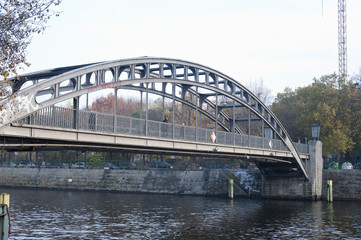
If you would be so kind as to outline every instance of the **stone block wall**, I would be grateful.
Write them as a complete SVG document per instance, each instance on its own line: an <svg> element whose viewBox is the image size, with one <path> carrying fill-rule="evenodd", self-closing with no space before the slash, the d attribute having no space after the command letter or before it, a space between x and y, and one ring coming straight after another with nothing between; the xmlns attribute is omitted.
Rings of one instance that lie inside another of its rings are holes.
<svg viewBox="0 0 361 240"><path fill-rule="evenodd" d="M133 170L122 170L118 169L114 170L106 169L68 169L56 168L52 169L44 168L0 168L0 186L17 187L34 187L54 189L93 190L100 190L126 192L168 193L173 194L217 195L227 195L227 179L221 173L222 170L198 170L186 171L163 169ZM250 181L250 174L257 174L256 170L247 175L247 184L254 189L260 189L260 181ZM247 195L244 192L235 190L235 195ZM236 172L242 172L246 170L240 170Z"/></svg>
<svg viewBox="0 0 361 240"><path fill-rule="evenodd" d="M322 195L323 199L326 199L327 189L327 180L333 180L333 200L361 200L361 170L354 169L352 170L323 170L323 188Z"/></svg>
<svg viewBox="0 0 361 240"><path fill-rule="evenodd" d="M313 200L314 198L312 188L312 183L304 178L277 178L275 179L263 180L262 191L262 197L266 198L285 199L298 199Z"/></svg>
<svg viewBox="0 0 361 240"><path fill-rule="evenodd" d="M98 190L128 192L138 192L180 194L209 195L227 195L227 178L222 174L222 170L206 170L184 171L170 169L126 170L86 169L63 169L31 168L0 168L0 186L15 187L28 187L56 189L87 190ZM238 177L235 181L239 181L253 193L260 192L263 198L304 199L312 200L312 184L302 179L276 179L265 181L258 170L251 170L237 169L233 171ZM327 180L333 180L333 194L334 200L361 200L361 170L324 170L323 175L322 198L326 200ZM236 195L246 195L248 194L235 187L234 191Z"/></svg>

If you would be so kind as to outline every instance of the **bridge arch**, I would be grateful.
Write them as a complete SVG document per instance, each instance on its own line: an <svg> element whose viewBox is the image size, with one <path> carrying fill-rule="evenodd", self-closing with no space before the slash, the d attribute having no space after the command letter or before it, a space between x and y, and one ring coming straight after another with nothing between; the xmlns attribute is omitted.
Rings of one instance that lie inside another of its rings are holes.
<svg viewBox="0 0 361 240"><path fill-rule="evenodd" d="M152 93L182 103L194 109L215 122L215 132L220 127L225 131L237 133L242 133L242 129L236 125L238 121L244 121L244 119L237 119L234 108L241 108L246 109L255 116L255 120L263 121L263 128L269 128L285 145L292 154L297 163L299 168L306 178L308 177L303 163L287 132L273 112L248 89L232 78L211 68L198 64L182 60L163 58L141 57L139 58L118 60L52 69L25 75L10 79L12 83L14 97L0 101L3 110L0 114L0 127L25 117L39 110L69 99L76 99L83 95L109 88L135 90L145 94ZM175 87L181 89L180 96L176 96ZM192 101L186 100L186 95L191 96ZM213 109L214 115L210 114L209 109ZM221 98L224 104L219 104ZM233 111L225 111L232 108Z"/></svg>

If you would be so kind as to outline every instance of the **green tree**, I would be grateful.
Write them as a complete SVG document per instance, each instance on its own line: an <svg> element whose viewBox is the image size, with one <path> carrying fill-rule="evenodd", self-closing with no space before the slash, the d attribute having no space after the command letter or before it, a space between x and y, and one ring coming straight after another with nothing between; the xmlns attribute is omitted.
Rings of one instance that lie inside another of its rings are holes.
<svg viewBox="0 0 361 240"><path fill-rule="evenodd" d="M310 125L316 123L321 125L321 133L320 138L323 143L323 154L336 153L339 159L348 152L355 151L360 148L358 143L360 139L361 113L361 93L354 85L351 81L347 81L339 77L335 74L330 74L314 80L311 85L297 89L293 91L289 88L283 93L278 94L272 106L273 111L283 124L293 139L296 140L300 138L311 138Z"/></svg>
<svg viewBox="0 0 361 240"><path fill-rule="evenodd" d="M297 113L296 108L297 95L296 91L292 91L292 89L288 87L286 87L283 93L278 93L272 106L272 110L280 120L294 141L299 139L303 139L305 137L303 131L301 131L297 128L295 127L295 123L297 116L295 113Z"/></svg>
<svg viewBox="0 0 361 240"><path fill-rule="evenodd" d="M95 152L97 153L93 153L90 155L88 165L92 167L101 167L103 164L103 153Z"/></svg>

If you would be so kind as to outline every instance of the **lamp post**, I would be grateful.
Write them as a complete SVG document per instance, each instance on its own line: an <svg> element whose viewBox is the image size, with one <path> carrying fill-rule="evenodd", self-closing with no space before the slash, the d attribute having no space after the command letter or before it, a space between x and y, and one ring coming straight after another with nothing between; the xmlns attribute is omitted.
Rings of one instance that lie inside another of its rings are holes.
<svg viewBox="0 0 361 240"><path fill-rule="evenodd" d="M317 140L319 139L320 131L320 125L318 124L314 124L310 126L312 127L311 128L312 136L313 140Z"/></svg>

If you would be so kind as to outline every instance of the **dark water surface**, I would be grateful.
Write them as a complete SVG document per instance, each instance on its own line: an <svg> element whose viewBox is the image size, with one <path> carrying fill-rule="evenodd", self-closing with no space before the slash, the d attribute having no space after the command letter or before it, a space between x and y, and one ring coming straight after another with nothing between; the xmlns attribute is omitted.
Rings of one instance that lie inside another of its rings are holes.
<svg viewBox="0 0 361 240"><path fill-rule="evenodd" d="M0 189L0 191L10 193L11 204L12 232L10 239L361 239L361 202L335 202L331 204L319 202L260 200L237 198L232 201L226 198L209 197L142 194L107 193L99 192L77 192L7 189Z"/></svg>

